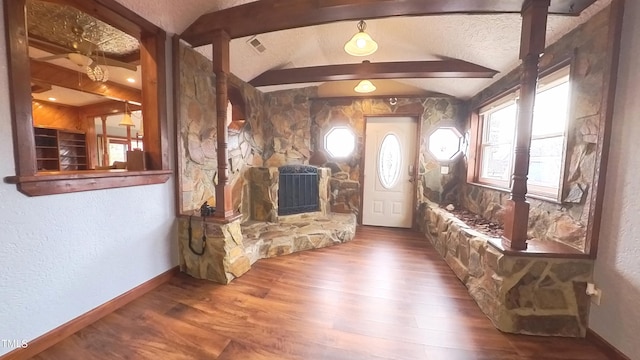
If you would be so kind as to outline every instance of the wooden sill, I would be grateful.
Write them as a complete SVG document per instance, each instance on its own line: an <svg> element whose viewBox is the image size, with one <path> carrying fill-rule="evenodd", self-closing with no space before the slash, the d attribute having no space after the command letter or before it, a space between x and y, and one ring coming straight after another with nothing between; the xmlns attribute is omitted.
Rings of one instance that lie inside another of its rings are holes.
<svg viewBox="0 0 640 360"><path fill-rule="evenodd" d="M209 223L222 224L227 224L237 220L241 218L242 214L238 213L234 213L234 215L226 218L222 217L215 216L210 216L205 218L205 222ZM196 220L200 220L203 218L199 214L199 210L195 210L190 214L186 213L182 213L177 216L178 218L187 219L193 216Z"/></svg>
<svg viewBox="0 0 640 360"><path fill-rule="evenodd" d="M42 172L34 175L26 176L13 176L5 177L4 182L12 184L16 184L19 191L29 196L37 196L68 193L113 188L134 186L165 183L174 172L171 170L154 170L138 171L116 170L87 170L83 171L64 171Z"/></svg>
<svg viewBox="0 0 640 360"><path fill-rule="evenodd" d="M544 241L536 239L531 239L527 241L527 250L514 250L509 248L505 248L502 244L501 239L497 238L489 238L487 242L491 246L495 248L505 255L527 257L541 257L552 258L575 259L591 259L591 256L567 245L552 241Z"/></svg>
<svg viewBox="0 0 640 360"><path fill-rule="evenodd" d="M529 192L526 195L527 198L535 199L537 200L555 204L558 205L562 205L562 202L556 198L549 195L538 194ZM510 193L510 189L500 187L496 185L484 183L476 182L467 182L468 185L470 185L497 191L505 193Z"/></svg>

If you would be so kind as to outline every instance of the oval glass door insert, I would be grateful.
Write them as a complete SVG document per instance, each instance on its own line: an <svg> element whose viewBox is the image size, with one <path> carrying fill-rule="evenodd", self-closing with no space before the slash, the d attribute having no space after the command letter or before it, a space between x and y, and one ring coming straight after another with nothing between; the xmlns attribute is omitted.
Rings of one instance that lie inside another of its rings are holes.
<svg viewBox="0 0 640 360"><path fill-rule="evenodd" d="M398 180L400 174L400 170L402 159L402 154L398 137L395 134L389 133L383 139L380 146L378 161L378 175L381 185L388 189L392 188Z"/></svg>

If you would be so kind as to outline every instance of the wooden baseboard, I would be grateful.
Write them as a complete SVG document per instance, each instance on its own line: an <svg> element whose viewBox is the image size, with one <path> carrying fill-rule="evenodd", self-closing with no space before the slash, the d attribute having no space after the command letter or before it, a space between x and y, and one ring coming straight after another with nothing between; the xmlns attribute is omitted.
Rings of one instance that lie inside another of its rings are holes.
<svg viewBox="0 0 640 360"><path fill-rule="evenodd" d="M0 357L0 360L12 360L27 359L36 355L96 321L120 308L157 287L167 282L180 271L178 266L177 266L169 270L128 291L109 301L97 307L50 331L29 342L27 348L18 348Z"/></svg>
<svg viewBox="0 0 640 360"><path fill-rule="evenodd" d="M599 348L606 354L609 359L614 360L630 360L630 358L625 355L616 348L595 332L591 329L587 329L586 336L586 340L595 345Z"/></svg>

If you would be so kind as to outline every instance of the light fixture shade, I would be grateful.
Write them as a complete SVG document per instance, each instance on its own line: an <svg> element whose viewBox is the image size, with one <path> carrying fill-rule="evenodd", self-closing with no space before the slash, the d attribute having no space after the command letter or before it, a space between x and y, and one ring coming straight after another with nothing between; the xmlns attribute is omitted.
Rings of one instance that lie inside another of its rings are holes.
<svg viewBox="0 0 640 360"><path fill-rule="evenodd" d="M131 116L129 113L125 113L122 120L119 124L119 126L128 126L135 127L135 125L132 120Z"/></svg>
<svg viewBox="0 0 640 360"><path fill-rule="evenodd" d="M366 24L364 21L359 21L358 26L359 32L354 35L349 41L345 43L344 48L345 52L353 56L367 56L373 54L378 48L378 44L372 39L370 35L365 32Z"/></svg>
<svg viewBox="0 0 640 360"><path fill-rule="evenodd" d="M376 88L371 81L367 80L363 80L358 83L358 84L354 89L356 92L361 93L368 93L372 92L376 90Z"/></svg>
<svg viewBox="0 0 640 360"><path fill-rule="evenodd" d="M135 127L135 125L132 120L131 114L128 109L128 102L125 102L125 110L124 115L122 120L118 125L120 126Z"/></svg>
<svg viewBox="0 0 640 360"><path fill-rule="evenodd" d="M69 53L67 56L69 60L79 66L83 66L85 67L90 65L93 61L90 57L79 53Z"/></svg>
<svg viewBox="0 0 640 360"><path fill-rule="evenodd" d="M106 82L109 77L109 69L105 66L101 66L95 62L91 62L86 68L87 75L92 81L99 82Z"/></svg>

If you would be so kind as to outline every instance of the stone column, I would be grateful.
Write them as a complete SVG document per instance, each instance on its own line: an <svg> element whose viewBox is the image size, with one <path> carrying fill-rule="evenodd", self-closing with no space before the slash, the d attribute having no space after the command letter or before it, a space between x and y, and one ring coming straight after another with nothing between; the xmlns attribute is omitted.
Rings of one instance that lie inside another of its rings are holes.
<svg viewBox="0 0 640 360"><path fill-rule="evenodd" d="M217 151L218 173L218 182L216 185L216 209L215 216L221 218L230 218L234 216L231 187L229 186L228 171L228 130L227 126L228 98L228 78L230 70L230 56L229 52L230 36L223 30L216 30L213 34L213 71L216 77L216 103L217 117L216 121L217 129Z"/></svg>
<svg viewBox="0 0 640 360"><path fill-rule="evenodd" d="M523 69L520 81L520 93L516 126L516 140L514 158L514 166L512 178L511 198L507 201L504 222L504 234L502 238L503 247L518 250L525 250L527 246L527 239L529 204L526 200L527 183L534 103L537 85L539 56L544 52L548 8L551 0L526 0L523 6L522 15L522 24L520 54Z"/></svg>

